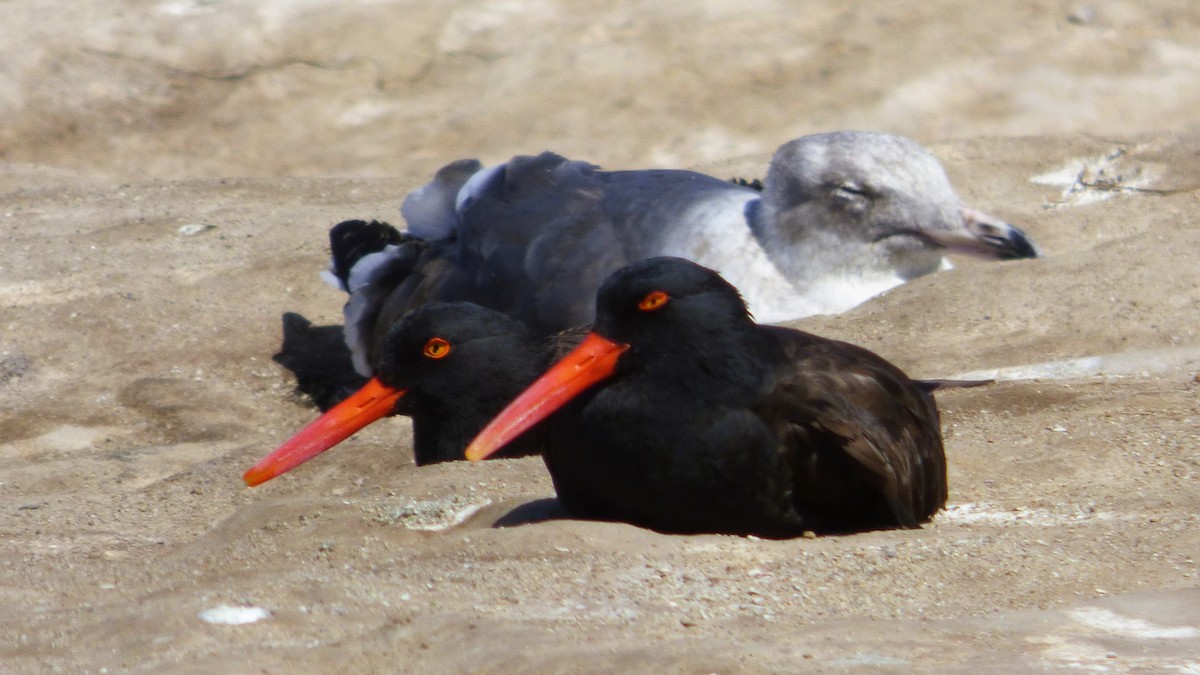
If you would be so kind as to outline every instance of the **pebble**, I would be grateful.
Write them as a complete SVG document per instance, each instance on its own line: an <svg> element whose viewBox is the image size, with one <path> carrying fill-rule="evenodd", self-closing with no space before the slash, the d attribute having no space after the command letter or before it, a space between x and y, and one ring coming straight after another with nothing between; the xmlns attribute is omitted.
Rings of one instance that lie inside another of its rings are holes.
<svg viewBox="0 0 1200 675"><path fill-rule="evenodd" d="M178 230L178 234L185 236L193 236L215 228L216 226L209 224L189 224L181 226Z"/></svg>
<svg viewBox="0 0 1200 675"><path fill-rule="evenodd" d="M262 607L221 605L198 612L198 617L207 623L227 625L238 625L252 623L271 617L270 611Z"/></svg>

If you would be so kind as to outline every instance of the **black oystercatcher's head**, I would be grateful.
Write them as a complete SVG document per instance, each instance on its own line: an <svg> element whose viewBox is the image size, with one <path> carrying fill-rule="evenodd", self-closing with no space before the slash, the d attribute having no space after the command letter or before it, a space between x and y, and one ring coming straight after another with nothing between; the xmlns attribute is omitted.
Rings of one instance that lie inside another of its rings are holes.
<svg viewBox="0 0 1200 675"><path fill-rule="evenodd" d="M244 481L252 487L282 474L330 448L372 422L394 413L415 414L423 406L426 413L467 418L482 409L491 415L536 375L543 359L537 348L540 343L523 324L502 314L467 303L433 303L409 313L389 329L374 378L356 392L313 422L244 474Z"/></svg>
<svg viewBox="0 0 1200 675"><path fill-rule="evenodd" d="M523 323L507 315L466 302L427 304L409 313L389 329L376 368L378 379L388 387L410 391L410 398L438 400L450 406L455 402L474 402L488 397L505 380L519 379L528 372L531 380L539 364L541 343ZM398 403L398 412L408 412L405 401Z"/></svg>
<svg viewBox="0 0 1200 675"><path fill-rule="evenodd" d="M745 304L735 288L712 270L682 258L658 257L631 264L611 274L601 286L597 294L595 330L609 338L636 342L641 333L650 333L668 324L677 331L687 325L717 322L749 322Z"/></svg>
<svg viewBox="0 0 1200 675"><path fill-rule="evenodd" d="M475 438L465 453L472 461L484 459L584 391L635 366L630 364L676 362L690 365L705 361L707 353L728 354L717 345L742 330L755 327L737 290L713 271L683 259L662 257L641 261L613 273L602 285L597 296L596 324L582 344L552 367L513 402ZM723 363L704 363L700 369L720 368L736 370L741 365L722 358ZM686 370L675 375L686 376Z"/></svg>

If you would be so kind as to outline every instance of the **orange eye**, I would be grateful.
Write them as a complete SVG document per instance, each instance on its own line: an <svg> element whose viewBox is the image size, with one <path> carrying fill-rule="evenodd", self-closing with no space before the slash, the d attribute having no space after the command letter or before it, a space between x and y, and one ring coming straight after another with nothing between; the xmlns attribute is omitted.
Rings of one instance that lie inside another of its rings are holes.
<svg viewBox="0 0 1200 675"><path fill-rule="evenodd" d="M451 350L451 344L445 339L438 337L434 337L427 341L423 350L424 355L433 359L441 359L447 356Z"/></svg>
<svg viewBox="0 0 1200 675"><path fill-rule="evenodd" d="M670 300L670 296L666 293L661 291L652 291L645 296L637 305L639 310L648 312L657 310L664 306Z"/></svg>

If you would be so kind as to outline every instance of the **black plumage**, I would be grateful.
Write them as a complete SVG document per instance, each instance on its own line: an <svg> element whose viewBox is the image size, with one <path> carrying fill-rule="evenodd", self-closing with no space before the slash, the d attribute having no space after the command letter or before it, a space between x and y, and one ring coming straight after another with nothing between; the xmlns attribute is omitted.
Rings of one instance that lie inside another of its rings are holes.
<svg viewBox="0 0 1200 675"><path fill-rule="evenodd" d="M579 336L568 333L551 339L537 335L512 317L468 303L433 303L417 308L392 324L380 342L374 377L245 473L245 482L254 486L281 474L327 450L375 420L396 413L413 418L413 446L416 465L461 459L467 442L559 354ZM532 440L519 439L503 453L509 457L535 453L539 450Z"/></svg>
<svg viewBox="0 0 1200 675"><path fill-rule="evenodd" d="M866 349L790 329L759 325L750 318L736 290L713 271L680 259L660 258L634 264L611 275L598 293L594 331L576 353L589 352L584 358L566 357L508 407L468 448L468 457L480 459L548 411L562 409L547 425L543 455L564 507L582 517L625 521L668 532L723 532L783 537L807 531L838 532L885 527L917 527L944 506L947 497L946 466L932 385L912 380L899 369ZM594 381L578 375L596 369Z"/></svg>

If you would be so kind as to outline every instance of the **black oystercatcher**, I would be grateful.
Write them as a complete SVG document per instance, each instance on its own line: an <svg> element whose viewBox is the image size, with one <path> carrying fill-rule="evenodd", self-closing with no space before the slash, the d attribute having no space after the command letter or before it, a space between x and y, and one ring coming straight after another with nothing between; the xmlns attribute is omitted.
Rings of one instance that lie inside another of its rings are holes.
<svg viewBox="0 0 1200 675"><path fill-rule="evenodd" d="M844 311L885 290L947 266L946 252L959 251L992 258L1036 258L1039 250L1018 228L963 206L937 160L913 140L881 133L839 132L804 136L785 144L775 153L760 191L696 172L675 170L599 171L596 166L546 153L483 169L476 160L461 160L441 169L429 184L410 193L402 206L409 230L360 272L342 275L349 279L348 330L368 308L388 303L397 314L430 300L467 300L514 315L542 335L592 321L592 297L607 274L628 263L655 256L679 256L715 269L740 289L755 317L766 322Z"/></svg>
<svg viewBox="0 0 1200 675"><path fill-rule="evenodd" d="M886 527L916 528L944 506L947 497L946 470L937 407L930 392L938 385L911 380L898 368L866 349L791 329L755 324L735 288L713 271L679 258L657 258L636 263L613 274L598 292L594 332L525 391L482 431L465 452L472 461L484 458L557 409L562 411L546 424L543 455L564 508L577 516L624 521L668 532L719 532L784 537L807 531L839 532Z"/></svg>
<svg viewBox="0 0 1200 675"><path fill-rule="evenodd" d="M373 421L393 413L412 416L416 465L461 459L467 442L498 412L540 374L555 356L553 343L534 334L512 317L467 303L433 303L414 310L393 325L380 342L374 378L354 394L324 414L243 475L251 487L279 475L330 448ZM532 443L519 439L505 456L517 456L537 452ZM558 340L573 347L569 335Z"/></svg>

